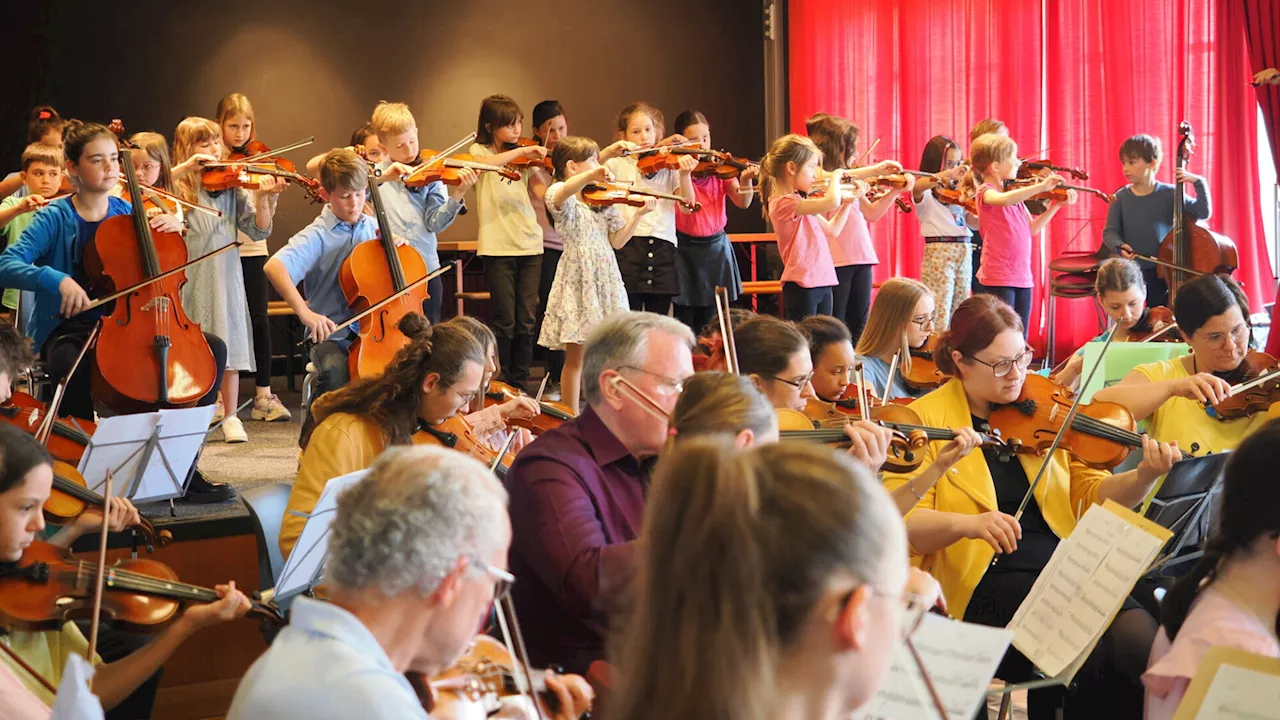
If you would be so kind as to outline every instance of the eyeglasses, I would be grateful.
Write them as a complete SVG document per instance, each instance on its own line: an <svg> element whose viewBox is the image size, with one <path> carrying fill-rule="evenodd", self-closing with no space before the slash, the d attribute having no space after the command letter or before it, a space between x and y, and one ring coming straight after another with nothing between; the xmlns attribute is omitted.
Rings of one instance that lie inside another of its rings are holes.
<svg viewBox="0 0 1280 720"><path fill-rule="evenodd" d="M856 586L840 596L838 601L828 613L828 620L833 623L859 587L867 587L873 595L877 595L883 598L897 601L902 605L903 615L902 622L900 626L900 638L905 639L912 637L923 623L924 618L930 609L923 596L912 592L899 593L890 593L880 590L869 584L864 584Z"/></svg>
<svg viewBox="0 0 1280 720"><path fill-rule="evenodd" d="M1021 370L1025 370L1031 363L1033 356L1033 351L1029 348L1022 353L1014 358L997 361L996 363L989 363L974 356L967 356L972 360L986 366L992 368L994 377L998 378L1006 376L1011 372L1015 365Z"/></svg>
<svg viewBox="0 0 1280 720"><path fill-rule="evenodd" d="M922 316L912 317L910 321L920 327L922 331L932 327L934 324L932 315L920 315Z"/></svg>
<svg viewBox="0 0 1280 720"><path fill-rule="evenodd" d="M473 567L481 571L495 579L494 596L494 601L499 601L505 598L510 592L512 586L516 579L514 575L508 572L476 558L473 558Z"/></svg>
<svg viewBox="0 0 1280 720"><path fill-rule="evenodd" d="M784 378L774 375L769 377L775 380L779 381L798 389L802 389L811 382L814 375L813 371L798 379L794 380Z"/></svg>
<svg viewBox="0 0 1280 720"><path fill-rule="evenodd" d="M684 380L675 379L662 374L651 371L636 366L624 365L617 368L620 370L634 370L658 379L663 387L670 389L675 394L679 394L683 392L684 386Z"/></svg>
<svg viewBox="0 0 1280 720"><path fill-rule="evenodd" d="M1226 344L1229 339L1234 342L1243 342L1248 336L1250 328L1246 325L1240 325L1235 328L1229 333L1217 332L1205 334L1201 336L1207 343L1217 346L1222 346Z"/></svg>

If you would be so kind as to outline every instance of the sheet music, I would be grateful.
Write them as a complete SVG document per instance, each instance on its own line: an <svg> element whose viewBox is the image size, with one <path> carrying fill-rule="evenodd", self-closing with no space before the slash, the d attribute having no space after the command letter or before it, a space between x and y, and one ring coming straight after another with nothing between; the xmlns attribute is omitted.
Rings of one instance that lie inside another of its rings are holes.
<svg viewBox="0 0 1280 720"><path fill-rule="evenodd" d="M49 720L101 720L105 715L99 698L89 689L89 681L94 677L96 670L80 654L70 653L67 657L60 684L51 708Z"/></svg>
<svg viewBox="0 0 1280 720"><path fill-rule="evenodd" d="M322 574L324 561L327 555L327 547L330 527L336 510L336 500L341 491L359 481L367 474L367 470L361 470L328 480L277 580L275 599L279 602L310 589Z"/></svg>
<svg viewBox="0 0 1280 720"><path fill-rule="evenodd" d="M1072 676L1080 659L1096 644L1136 582L1150 564L1168 537L1156 537L1114 511L1094 504L1085 514L1069 537L1061 542L1008 626L1014 632L1013 645L1047 675L1055 676L1070 668Z"/></svg>
<svg viewBox="0 0 1280 720"><path fill-rule="evenodd" d="M1010 630L961 622L930 614L913 636L913 642L952 720L972 718L985 700L987 688L1014 635ZM914 662L905 646L900 643L895 651L889 674L874 699L852 716L857 720L937 720L937 712L921 691L924 687Z"/></svg>
<svg viewBox="0 0 1280 720"><path fill-rule="evenodd" d="M1219 668L1195 718L1197 720L1280 720L1280 679L1275 675L1223 663Z"/></svg>
<svg viewBox="0 0 1280 720"><path fill-rule="evenodd" d="M119 497L128 497L136 503L181 497L189 469L196 461L214 411L212 406L114 416L101 419L77 468L92 491L101 492L108 469L113 473L113 494ZM147 444L154 435L158 442L148 455Z"/></svg>

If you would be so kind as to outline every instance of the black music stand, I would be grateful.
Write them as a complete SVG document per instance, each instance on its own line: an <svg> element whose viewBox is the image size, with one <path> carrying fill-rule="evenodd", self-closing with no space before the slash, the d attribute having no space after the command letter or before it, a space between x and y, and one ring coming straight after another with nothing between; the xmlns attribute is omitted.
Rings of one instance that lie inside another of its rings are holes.
<svg viewBox="0 0 1280 720"><path fill-rule="evenodd" d="M1185 548L1200 546L1207 537L1214 522L1216 500L1221 493L1223 472L1230 453L1223 452L1183 460L1175 464L1153 499L1146 513L1147 518L1171 530L1174 534L1167 552L1156 559L1148 573L1148 577L1164 575L1168 567L1195 559L1202 555L1199 551L1179 556Z"/></svg>

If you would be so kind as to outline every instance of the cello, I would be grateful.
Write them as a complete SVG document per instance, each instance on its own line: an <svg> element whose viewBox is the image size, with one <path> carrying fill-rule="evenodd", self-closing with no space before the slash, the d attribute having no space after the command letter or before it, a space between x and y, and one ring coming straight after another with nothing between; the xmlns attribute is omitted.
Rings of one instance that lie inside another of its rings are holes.
<svg viewBox="0 0 1280 720"><path fill-rule="evenodd" d="M1195 222L1188 223L1184 215L1185 197L1184 182L1175 179L1175 187L1173 228L1160 243L1156 260L1158 276L1166 281L1169 291L1169 301L1171 306L1180 285L1200 274L1213 273L1232 274L1238 266L1237 248L1232 240L1209 230ZM1179 124L1179 140L1176 159L1176 169L1184 170L1195 145L1190 124L1184 121Z"/></svg>
<svg viewBox="0 0 1280 720"><path fill-rule="evenodd" d="M219 371L201 327L186 315L179 296L187 275L181 271L160 279L156 277L188 263L187 248L180 234L151 230L143 193L132 161L121 162L128 188L132 214L105 218L85 249L84 266L94 286L109 293L118 288L136 287L124 297L118 298L110 315L103 318L92 365L92 384L94 397L119 413L192 406L212 389Z"/></svg>
<svg viewBox="0 0 1280 720"><path fill-rule="evenodd" d="M339 283L350 308L359 314L385 298L397 298L360 320L358 336L349 350L349 370L352 378L373 377L381 374L394 356L409 340L398 328L399 321L406 314L420 312L428 294L425 283L411 288L411 284L427 275L427 267L420 253L410 245L397 246L380 196L375 170L370 171L369 192L379 230L379 238L362 242L355 247L340 267Z"/></svg>

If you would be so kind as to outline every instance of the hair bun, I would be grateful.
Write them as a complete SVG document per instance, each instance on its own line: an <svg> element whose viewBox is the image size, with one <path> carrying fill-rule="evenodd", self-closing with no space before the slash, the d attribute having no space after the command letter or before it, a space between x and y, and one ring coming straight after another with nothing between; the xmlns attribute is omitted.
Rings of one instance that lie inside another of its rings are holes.
<svg viewBox="0 0 1280 720"><path fill-rule="evenodd" d="M423 341L430 340L432 333L432 326L425 316L419 313L409 313L401 317L397 325L398 329L407 337L412 341Z"/></svg>

